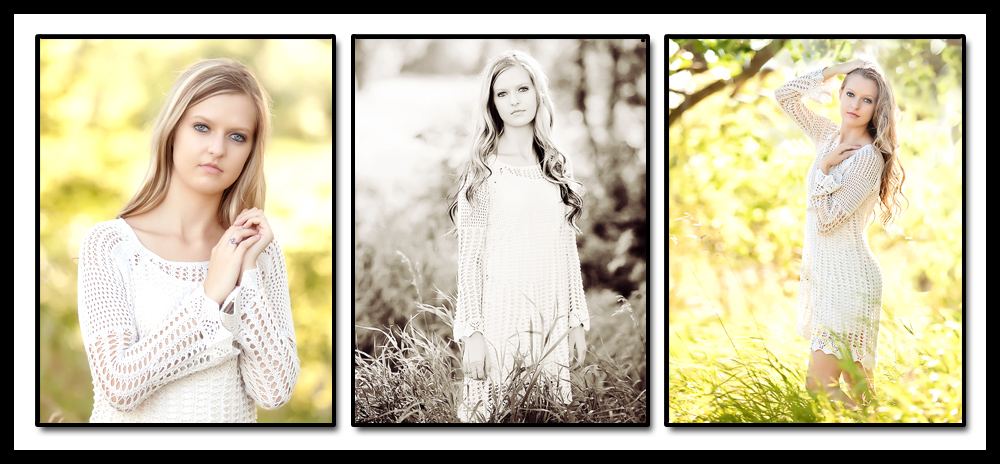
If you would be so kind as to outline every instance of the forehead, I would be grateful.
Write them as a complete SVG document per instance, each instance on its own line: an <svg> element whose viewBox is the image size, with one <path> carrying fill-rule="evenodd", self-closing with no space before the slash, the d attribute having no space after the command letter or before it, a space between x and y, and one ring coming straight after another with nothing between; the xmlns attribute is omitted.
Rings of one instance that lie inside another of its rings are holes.
<svg viewBox="0 0 1000 464"><path fill-rule="evenodd" d="M529 73L521 66L512 66L500 72L494 82L494 88L507 88L524 83L532 83Z"/></svg>
<svg viewBox="0 0 1000 464"><path fill-rule="evenodd" d="M870 96L877 97L878 93L878 85L873 79L858 75L848 75L844 82L844 87L845 89L849 88L860 94Z"/></svg>

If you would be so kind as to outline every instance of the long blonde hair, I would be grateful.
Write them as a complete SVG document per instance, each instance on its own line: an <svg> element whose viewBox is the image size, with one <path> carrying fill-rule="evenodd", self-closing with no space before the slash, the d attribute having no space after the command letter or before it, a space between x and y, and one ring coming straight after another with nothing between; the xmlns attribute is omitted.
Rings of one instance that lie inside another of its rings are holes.
<svg viewBox="0 0 1000 464"><path fill-rule="evenodd" d="M188 108L216 95L233 93L245 95L252 100L256 109L256 124L253 135L253 146L240 174L233 184L224 190L218 212L218 222L223 229L232 224L243 208L264 208L266 190L263 167L263 155L271 130L270 98L261 84L247 66L235 60L220 58L199 61L187 68L176 80L152 128L150 163L140 188L117 215L122 218L147 212L161 203L165 197L170 181L173 151L173 139L177 123Z"/></svg>
<svg viewBox="0 0 1000 464"><path fill-rule="evenodd" d="M480 85L477 103L474 109L475 129L471 139L470 159L455 191L451 196L449 215L454 223L457 210L458 196L463 190L468 201L474 203L474 193L492 173L486 163L487 157L496 154L499 138L504 129L504 124L491 97L496 79L504 71L515 66L520 66L527 72L536 90L537 109L533 125L533 147L544 178L558 186L563 203L571 207L566 217L568 223L579 232L576 221L582 213L582 184L573 179L568 158L556 145L552 136L554 105L548 83L548 79L541 66L533 57L522 51L510 50L489 60L479 75Z"/></svg>
<svg viewBox="0 0 1000 464"><path fill-rule="evenodd" d="M848 73L841 85L841 91L846 84L847 76L857 75L874 81L878 87L878 95L876 99L874 114L868 124L869 135L874 139L873 146L882 157L884 162L878 194L881 213L880 219L883 229L891 236L895 230L899 230L898 219L904 209L900 200L906 198L902 191L902 186L905 180L905 172L899 160L899 144L897 134L897 117L898 111L892 87L882 72L873 65L870 67L860 67Z"/></svg>

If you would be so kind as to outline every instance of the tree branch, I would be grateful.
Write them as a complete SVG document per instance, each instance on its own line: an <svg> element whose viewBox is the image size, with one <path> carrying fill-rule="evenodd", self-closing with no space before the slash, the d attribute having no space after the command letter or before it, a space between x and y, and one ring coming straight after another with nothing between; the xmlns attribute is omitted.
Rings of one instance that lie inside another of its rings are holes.
<svg viewBox="0 0 1000 464"><path fill-rule="evenodd" d="M784 45L787 39L781 39L770 44L757 52L748 64L744 66L741 73L732 80L734 87L734 94L748 80L758 74L763 65L772 58ZM729 83L726 80L720 79L692 94L685 94L685 99L678 108L673 109L668 116L668 129L686 111L690 109L702 100L726 87Z"/></svg>

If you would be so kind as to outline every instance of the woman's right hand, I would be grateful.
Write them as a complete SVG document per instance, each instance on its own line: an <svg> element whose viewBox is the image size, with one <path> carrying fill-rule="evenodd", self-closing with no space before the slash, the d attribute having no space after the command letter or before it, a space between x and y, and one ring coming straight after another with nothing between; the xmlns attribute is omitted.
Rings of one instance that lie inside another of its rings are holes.
<svg viewBox="0 0 1000 464"><path fill-rule="evenodd" d="M207 296L221 306L225 299L235 287L240 275L243 259L247 250L260 238L256 230L234 225L225 231L219 241L212 249L211 256L206 278L203 285ZM232 243L230 239L235 239L236 243Z"/></svg>
<svg viewBox="0 0 1000 464"><path fill-rule="evenodd" d="M465 340L465 349L463 355L463 369L466 377L477 380L485 380L487 367L486 344L483 336L480 332L476 332Z"/></svg>

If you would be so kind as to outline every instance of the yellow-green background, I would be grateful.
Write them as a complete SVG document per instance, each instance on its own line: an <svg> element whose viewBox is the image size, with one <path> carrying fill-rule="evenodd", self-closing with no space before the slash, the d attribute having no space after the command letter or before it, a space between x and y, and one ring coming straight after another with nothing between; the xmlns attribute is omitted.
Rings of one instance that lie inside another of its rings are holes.
<svg viewBox="0 0 1000 464"><path fill-rule="evenodd" d="M76 260L82 235L97 222L112 219L137 189L148 164L150 127L176 76L190 64L201 58L226 57L238 59L254 69L273 100L273 136L265 160L267 187L266 213L285 254L301 372L290 402L276 411L259 410L258 422L331 422L333 394L332 344L333 40L300 38L260 40L212 39L42 39L39 43L39 155L38 159L39 269L38 321L39 327L39 422L87 422L92 408L94 392L78 325Z"/></svg>
<svg viewBox="0 0 1000 464"><path fill-rule="evenodd" d="M745 405L758 400L775 408L756 417L776 421L827 421L824 416L795 416L774 401L761 399L745 385L761 385L764 377L793 389L771 393L796 396L804 381L809 342L794 336L806 195L803 179L816 149L774 101L774 90L796 75L858 57L873 60L885 70L899 104L899 156L907 175L903 188L909 204L901 219L902 233L889 238L876 223L867 230L871 248L881 263L884 284L876 377L881 402L868 422L959 422L963 421L964 265L963 193L964 143L963 43L959 38L811 39L703 39L668 40L668 212L668 422L746 421ZM837 95L828 105L806 103L811 110L839 121ZM783 379L778 373L792 372L800 378ZM835 420L851 421L857 418L839 416Z"/></svg>

